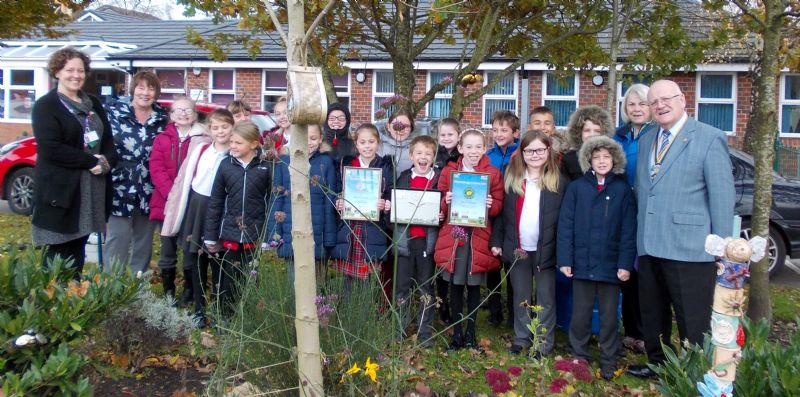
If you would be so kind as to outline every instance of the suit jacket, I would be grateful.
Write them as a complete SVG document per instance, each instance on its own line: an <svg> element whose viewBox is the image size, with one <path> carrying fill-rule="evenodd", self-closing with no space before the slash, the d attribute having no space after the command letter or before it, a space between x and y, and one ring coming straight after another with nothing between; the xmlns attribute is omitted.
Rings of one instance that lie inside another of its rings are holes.
<svg viewBox="0 0 800 397"><path fill-rule="evenodd" d="M703 250L706 236L713 233L724 237L732 235L735 197L735 191L726 136L722 131L689 117L678 134L663 161L656 177L652 180L650 167L655 143L659 136L659 125L653 124L647 129L656 129L642 134L639 144L635 185L638 205L637 249L639 255L648 255L672 260L692 262L710 262L714 258Z"/></svg>

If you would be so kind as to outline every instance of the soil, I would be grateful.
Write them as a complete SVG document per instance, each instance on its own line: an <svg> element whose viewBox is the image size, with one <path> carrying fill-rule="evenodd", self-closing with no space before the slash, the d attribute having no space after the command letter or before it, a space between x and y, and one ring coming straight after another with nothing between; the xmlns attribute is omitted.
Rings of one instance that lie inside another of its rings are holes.
<svg viewBox="0 0 800 397"><path fill-rule="evenodd" d="M206 387L206 383L210 377L210 373L204 373L190 367L177 370L170 367L150 367L144 372L145 376L140 379L133 377L123 377L118 379L98 378L91 379L94 396L105 397L123 396L128 397L186 397L202 395Z"/></svg>
<svg viewBox="0 0 800 397"><path fill-rule="evenodd" d="M797 324L793 322L786 322L779 320L773 320L769 337L770 342L775 342L783 346L787 346L791 344L791 339L798 330L797 328Z"/></svg>

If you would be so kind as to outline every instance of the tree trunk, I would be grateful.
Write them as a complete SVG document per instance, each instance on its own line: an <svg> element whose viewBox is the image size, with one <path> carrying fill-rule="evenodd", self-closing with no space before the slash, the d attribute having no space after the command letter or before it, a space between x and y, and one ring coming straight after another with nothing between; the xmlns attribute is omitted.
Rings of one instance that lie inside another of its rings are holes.
<svg viewBox="0 0 800 397"><path fill-rule="evenodd" d="M783 11L782 0L764 0L764 24L762 36L763 42L762 52L757 60L757 72L753 89L759 93L754 104L754 117L762 122L753 126L749 144L752 149L755 163L753 213L751 221L752 234L768 238L769 216L772 200L772 166L775 156L773 141L775 132L778 128L776 96L776 82L780 72L779 53L784 18L780 15ZM768 258L764 258L756 264L751 265L751 283L748 312L750 318L755 320L764 319L771 322L772 312L769 293Z"/></svg>
<svg viewBox="0 0 800 397"><path fill-rule="evenodd" d="M294 285L296 314L295 319L299 384L299 397L324 396L319 336L319 323L315 304L316 290L316 280L313 233L310 206L310 186L308 178L309 168L306 125L292 124L290 145L292 220L292 230L295 273ZM287 0L288 24L287 60L289 65L298 65L302 63L305 48L299 48L305 33L304 18L304 2L300 0Z"/></svg>
<svg viewBox="0 0 800 397"><path fill-rule="evenodd" d="M618 50L622 32L620 30L618 20L620 9L620 0L613 0L611 19L610 23L612 31L612 36L609 51L610 60L606 85L607 100L606 109L612 117L613 125L616 125L616 117L613 116L616 103L617 72Z"/></svg>

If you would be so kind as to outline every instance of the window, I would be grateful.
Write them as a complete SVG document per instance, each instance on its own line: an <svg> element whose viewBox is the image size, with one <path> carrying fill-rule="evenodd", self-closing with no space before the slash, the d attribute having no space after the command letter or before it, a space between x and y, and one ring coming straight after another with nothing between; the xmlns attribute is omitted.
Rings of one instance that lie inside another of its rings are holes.
<svg viewBox="0 0 800 397"><path fill-rule="evenodd" d="M348 107L349 109L350 99L350 74L351 73L347 72L342 75L332 76L331 78L338 100L338 102Z"/></svg>
<svg viewBox="0 0 800 397"><path fill-rule="evenodd" d="M577 109L578 99L578 73L559 79L553 72L545 72L543 92L543 104L553 111L555 123L557 127L566 127L569 121L571 114Z"/></svg>
<svg viewBox="0 0 800 397"><path fill-rule="evenodd" d="M209 102L212 103L225 106L226 105L235 99L235 70L211 70L210 79Z"/></svg>
<svg viewBox="0 0 800 397"><path fill-rule="evenodd" d="M154 71L158 77L161 83L161 94L159 99L164 99L168 100L180 95L185 95L186 92L185 87L186 69L156 69Z"/></svg>
<svg viewBox="0 0 800 397"><path fill-rule="evenodd" d="M382 101L394 95L394 88L395 90L393 71L374 70L373 89L373 120L375 120L375 113L383 109L380 105ZM387 117L393 113L395 109L395 105L391 105L388 109L385 109L385 117Z"/></svg>
<svg viewBox="0 0 800 397"><path fill-rule="evenodd" d="M428 117L436 119L444 118L449 116L452 103L452 97L454 90L454 85L451 83L443 89L435 94L434 98L427 105L427 113ZM427 91L431 89L431 87L439 83L448 78L452 81L452 72L432 72L434 71L428 73Z"/></svg>
<svg viewBox="0 0 800 397"><path fill-rule="evenodd" d="M727 133L733 133L735 129L735 93L736 77L732 74L698 74L698 81L697 120L713 126Z"/></svg>
<svg viewBox="0 0 800 397"><path fill-rule="evenodd" d="M491 117L494 112L500 110L508 110L516 114L517 102L517 77L515 72L507 75L490 88L483 97L484 104L483 125L486 128L491 127ZM485 72L484 79L484 85L501 73L493 71L491 72Z"/></svg>
<svg viewBox="0 0 800 397"><path fill-rule="evenodd" d="M639 83L649 86L653 82L653 78L650 76L643 76L636 74L623 74L618 82L617 117L617 125L620 126L624 124L622 120L623 99L630 86L634 84ZM642 100L647 101L647 98L641 98Z"/></svg>
<svg viewBox="0 0 800 397"><path fill-rule="evenodd" d="M274 70L264 70L263 75L264 88L262 94L262 109L267 111L272 112L275 105L280 97L287 95L287 75L285 70L278 71Z"/></svg>
<svg viewBox="0 0 800 397"><path fill-rule="evenodd" d="M4 69L0 69L0 119L13 119L30 120L32 108L36 98L36 91L34 85L34 70Z"/></svg>
<svg viewBox="0 0 800 397"><path fill-rule="evenodd" d="M780 100L781 133L789 133L800 134L800 75L783 75Z"/></svg>

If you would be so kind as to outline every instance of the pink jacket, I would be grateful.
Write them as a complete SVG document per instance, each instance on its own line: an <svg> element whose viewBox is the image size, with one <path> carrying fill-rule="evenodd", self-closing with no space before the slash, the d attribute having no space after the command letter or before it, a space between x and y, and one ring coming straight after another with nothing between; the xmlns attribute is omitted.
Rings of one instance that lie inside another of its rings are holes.
<svg viewBox="0 0 800 397"><path fill-rule="evenodd" d="M186 139L181 142L175 123L169 123L161 133L155 138L149 162L150 177L154 188L150 202L150 220L164 221L164 210L169 193L173 185L179 169L187 156L190 143L197 137L205 135L207 130L203 124L195 123L191 128Z"/></svg>
<svg viewBox="0 0 800 397"><path fill-rule="evenodd" d="M175 236L178 234L188 203L189 194L191 189L191 184L201 152L212 143L212 138L206 135L203 135L192 139L188 149L189 155L181 166L175 179L175 182L169 193L164 212L164 219L161 228L161 236Z"/></svg>

